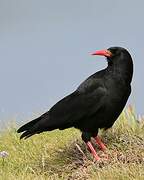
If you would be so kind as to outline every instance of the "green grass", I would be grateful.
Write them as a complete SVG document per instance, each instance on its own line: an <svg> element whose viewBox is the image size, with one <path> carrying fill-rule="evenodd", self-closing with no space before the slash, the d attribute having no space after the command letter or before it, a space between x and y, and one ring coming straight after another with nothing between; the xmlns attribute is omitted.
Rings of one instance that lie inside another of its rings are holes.
<svg viewBox="0 0 144 180"><path fill-rule="evenodd" d="M7 151L10 155L4 159L0 157L0 179L5 180L32 180L30 179L39 180L55 180L60 179L73 180L77 179L86 180L128 180L135 180L133 179L144 180L144 120L141 120L141 123L136 121L137 118L134 112L131 108L129 108L122 113L118 121L114 124L113 128L108 130L104 132L99 132L103 140L107 145L108 149L104 154L96 145L95 147L97 152L102 159L100 162L95 162L93 158L86 148L85 144L81 141L81 133L77 130L72 128L64 131L57 130L52 132L43 133L39 135L36 135L29 139L25 140L19 140L19 134L16 133L16 128L10 127L0 134L0 151ZM84 153L84 156L77 147L77 145L81 148ZM106 161L106 156L109 158Z"/></svg>

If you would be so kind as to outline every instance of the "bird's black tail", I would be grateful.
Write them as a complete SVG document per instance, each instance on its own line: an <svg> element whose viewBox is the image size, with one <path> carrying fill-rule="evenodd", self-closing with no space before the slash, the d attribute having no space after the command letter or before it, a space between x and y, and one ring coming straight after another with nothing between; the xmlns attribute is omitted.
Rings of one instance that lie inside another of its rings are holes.
<svg viewBox="0 0 144 180"><path fill-rule="evenodd" d="M29 122L18 129L17 132L19 133L23 132L23 133L20 137L20 139L25 138L25 139L35 134L39 133L41 133L35 130L37 128L34 128L36 125L41 119L41 117L40 117L38 118L37 118Z"/></svg>

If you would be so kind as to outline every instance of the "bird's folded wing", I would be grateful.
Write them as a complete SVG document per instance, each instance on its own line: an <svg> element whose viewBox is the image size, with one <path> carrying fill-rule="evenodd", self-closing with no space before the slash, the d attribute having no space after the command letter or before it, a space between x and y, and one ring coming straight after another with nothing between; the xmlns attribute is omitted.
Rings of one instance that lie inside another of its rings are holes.
<svg viewBox="0 0 144 180"><path fill-rule="evenodd" d="M60 128L73 126L73 124L79 122L83 117L91 115L92 113L96 113L97 110L102 106L103 102L103 98L105 97L106 93L106 89L102 86L95 84L89 84L89 86L86 82L87 86L85 88L83 84L75 91L75 92L67 96L54 105L49 111L48 113L49 117L49 120L47 120L48 126L53 126L56 128ZM47 118L47 113L43 115L43 118Z"/></svg>
<svg viewBox="0 0 144 180"><path fill-rule="evenodd" d="M18 132L24 132L21 136L21 138L27 138L33 135L34 134L39 133L44 131L48 131L56 129L63 129L68 128L74 126L78 123L79 123L82 118L89 117L94 113L96 113L98 109L102 107L104 102L103 100L105 96L107 91L106 91L105 87L96 81L97 82L92 82L88 80L85 81L85 82L80 85L76 91L69 95L64 98L55 104L50 110L39 117L24 125L18 129Z"/></svg>

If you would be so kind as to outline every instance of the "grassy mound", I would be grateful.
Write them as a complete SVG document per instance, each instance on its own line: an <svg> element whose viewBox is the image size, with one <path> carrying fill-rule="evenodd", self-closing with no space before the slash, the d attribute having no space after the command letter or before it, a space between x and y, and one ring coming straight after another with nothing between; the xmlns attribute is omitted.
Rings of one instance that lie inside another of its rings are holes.
<svg viewBox="0 0 144 180"><path fill-rule="evenodd" d="M144 119L139 122L136 120L137 118L134 112L131 108L129 108L122 113L118 121L114 124L113 128L108 130L104 132L99 132L104 142L107 144L108 150L104 154L95 144L95 147L99 155L103 159L99 162L94 162L93 158L86 148L85 144L81 141L81 133L77 130L72 128L67 130L62 131L56 130L52 132L48 132L33 136L33 137L27 140L19 140L19 134L16 133L16 128L9 128L4 132L0 134L0 151L5 151L10 154L4 158L0 157L0 179L5 180L18 180L16 179L25 180L31 180L32 178L35 180L42 180L49 179L53 180L60 179L69 180L67 179L98 180L123 180L127 179L132 180L136 179L140 180L144 180ZM107 155L108 159L106 160ZM79 146L81 149L80 151Z"/></svg>

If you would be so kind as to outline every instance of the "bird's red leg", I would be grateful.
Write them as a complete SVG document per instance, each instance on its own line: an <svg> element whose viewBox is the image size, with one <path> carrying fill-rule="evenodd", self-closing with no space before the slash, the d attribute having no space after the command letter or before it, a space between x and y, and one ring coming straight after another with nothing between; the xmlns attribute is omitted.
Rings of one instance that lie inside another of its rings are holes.
<svg viewBox="0 0 144 180"><path fill-rule="evenodd" d="M96 152L93 146L89 140L87 143L86 143L91 152L96 160L99 161L100 159L100 158Z"/></svg>
<svg viewBox="0 0 144 180"><path fill-rule="evenodd" d="M99 136L96 136L95 139L97 144L98 144L102 151L105 151L106 150L106 146L105 145L101 140Z"/></svg>

